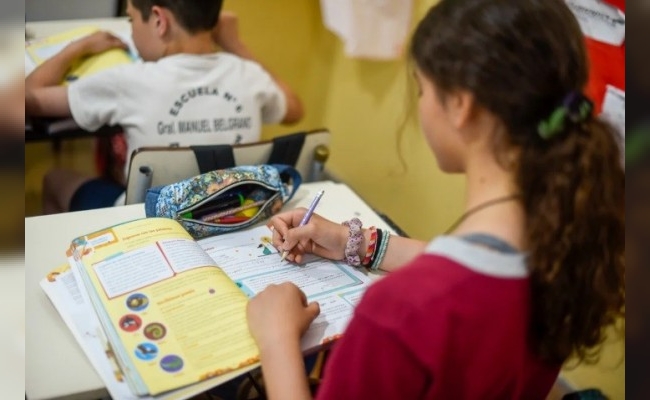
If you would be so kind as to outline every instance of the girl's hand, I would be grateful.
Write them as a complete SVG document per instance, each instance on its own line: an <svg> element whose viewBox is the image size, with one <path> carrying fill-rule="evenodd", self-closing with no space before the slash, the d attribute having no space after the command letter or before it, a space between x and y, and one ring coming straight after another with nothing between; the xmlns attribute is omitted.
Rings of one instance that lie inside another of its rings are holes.
<svg viewBox="0 0 650 400"><path fill-rule="evenodd" d="M306 225L299 227L300 222L307 210L303 208L298 208L293 210L278 214L271 219L268 225L273 231L273 244L279 251L290 250L286 260L298 263L302 262L303 254L310 253L327 259L338 260L344 259L347 240L349 233L349 229L343 225L332 222L314 213Z"/></svg>
<svg viewBox="0 0 650 400"><path fill-rule="evenodd" d="M247 308L247 316L249 329L261 350L280 342L293 344L298 342L311 323L321 313L317 302L308 303L305 295L294 283L286 282L279 285L271 284L249 301Z"/></svg>

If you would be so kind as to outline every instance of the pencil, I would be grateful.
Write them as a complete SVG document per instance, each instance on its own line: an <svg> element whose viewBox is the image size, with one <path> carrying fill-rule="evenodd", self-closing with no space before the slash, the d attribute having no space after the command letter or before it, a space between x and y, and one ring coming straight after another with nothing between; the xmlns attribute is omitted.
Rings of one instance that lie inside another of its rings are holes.
<svg viewBox="0 0 650 400"><path fill-rule="evenodd" d="M267 200L259 200L252 203L243 205L223 211L207 214L200 217L200 221L210 222L216 219L220 218L237 213L238 212L263 205Z"/></svg>
<svg viewBox="0 0 650 400"><path fill-rule="evenodd" d="M298 226L300 227L306 225L309 221L313 214L315 209L324 193L323 189L316 194L303 218ZM281 261L284 261L290 250L284 250L281 257Z"/></svg>

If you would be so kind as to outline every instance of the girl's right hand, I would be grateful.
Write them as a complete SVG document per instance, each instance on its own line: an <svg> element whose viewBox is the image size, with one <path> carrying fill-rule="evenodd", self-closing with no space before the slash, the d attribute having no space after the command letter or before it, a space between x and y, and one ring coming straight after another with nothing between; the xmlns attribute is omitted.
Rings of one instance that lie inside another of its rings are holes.
<svg viewBox="0 0 650 400"><path fill-rule="evenodd" d="M286 260L298 263L302 262L304 254L314 254L324 258L335 260L344 260L345 251L349 230L346 226L332 222L314 213L308 223L300 228L299 224L307 210L302 207L282 213L278 214L271 219L268 225L273 231L273 245L281 252L289 250Z"/></svg>

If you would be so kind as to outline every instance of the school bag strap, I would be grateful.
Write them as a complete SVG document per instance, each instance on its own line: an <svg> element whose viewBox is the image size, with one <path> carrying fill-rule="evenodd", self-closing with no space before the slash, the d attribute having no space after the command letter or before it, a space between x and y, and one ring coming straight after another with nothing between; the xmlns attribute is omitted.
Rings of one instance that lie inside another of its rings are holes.
<svg viewBox="0 0 650 400"><path fill-rule="evenodd" d="M218 145L203 145L189 146L194 153L199 169L200 174L215 170L230 168L236 166L234 156L233 145L224 144ZM279 164L295 166L297 162L304 144L306 132L298 132L288 135L284 135L273 139L271 153L266 164Z"/></svg>
<svg viewBox="0 0 650 400"><path fill-rule="evenodd" d="M275 137L272 141L273 144L271 153L267 162L269 164L283 164L295 166L297 162L304 144L306 133L304 132L298 132L292 134Z"/></svg>

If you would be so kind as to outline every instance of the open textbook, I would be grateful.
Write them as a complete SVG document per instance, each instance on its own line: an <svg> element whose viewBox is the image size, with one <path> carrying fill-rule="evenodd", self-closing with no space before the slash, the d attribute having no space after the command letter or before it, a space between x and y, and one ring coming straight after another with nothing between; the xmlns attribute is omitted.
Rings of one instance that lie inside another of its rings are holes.
<svg viewBox="0 0 650 400"><path fill-rule="evenodd" d="M27 75L36 67L62 50L66 46L72 42L99 30L97 27L87 26L74 29L40 39L35 40L26 45L25 50L25 71ZM60 83L66 85L75 80L95 73L113 67L134 62L137 58L133 50L127 51L120 49L112 49L102 53L87 57L77 61L66 73L64 80ZM126 35L119 34L120 39L129 45L130 50L134 48L131 44L131 39Z"/></svg>
<svg viewBox="0 0 650 400"><path fill-rule="evenodd" d="M148 218L129 222L74 239L68 252L71 269L64 266L53 271L42 281L41 285L82 347L114 398L176 398L186 398L196 393L199 386L204 390L221 382L218 377L232 377L258 366L259 353L248 331L245 312L247 300L270 284L290 281L301 287L309 299L319 301L322 313L312 324L303 339L302 346L305 352L316 350L326 343L340 336L352 315L353 309L371 281L365 274L344 264L313 257L301 266L282 261L277 251L270 243L270 232L266 226L194 241L175 220L160 218Z"/></svg>

